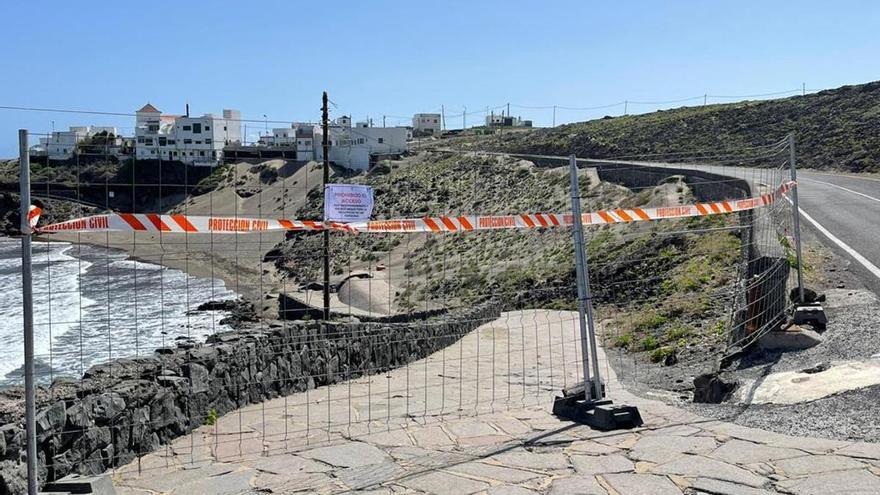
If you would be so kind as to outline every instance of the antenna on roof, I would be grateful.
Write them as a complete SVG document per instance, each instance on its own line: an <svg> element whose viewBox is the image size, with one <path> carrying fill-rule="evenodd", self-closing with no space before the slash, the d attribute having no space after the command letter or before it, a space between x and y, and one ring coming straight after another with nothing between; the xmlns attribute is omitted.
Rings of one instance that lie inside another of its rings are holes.
<svg viewBox="0 0 880 495"><path fill-rule="evenodd" d="M190 111L188 101L185 105L185 116L188 118L190 115Z"/></svg>

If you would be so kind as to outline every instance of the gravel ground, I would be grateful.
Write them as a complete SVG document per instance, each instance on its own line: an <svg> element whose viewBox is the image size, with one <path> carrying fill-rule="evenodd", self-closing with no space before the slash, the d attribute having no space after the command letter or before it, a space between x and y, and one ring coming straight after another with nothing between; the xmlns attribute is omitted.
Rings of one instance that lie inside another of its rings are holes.
<svg viewBox="0 0 880 495"><path fill-rule="evenodd" d="M616 353L612 350L609 354L609 360L629 391L638 395L666 401L707 417L723 419L747 426L799 436L880 442L880 428L875 417L880 403L880 385L840 393L810 402L792 405L710 404L695 404L690 401L693 376L712 367L710 358L701 363L686 362L669 367L648 363L630 355ZM868 290L849 269L850 262L823 246L813 232L805 231L804 239L807 259L815 268L808 276L808 286L827 296L825 307L829 322L821 344L805 351L782 353L754 352L728 367L729 375L741 380L756 379L771 373L801 370L820 363L849 360L880 359L880 304L876 295Z"/></svg>

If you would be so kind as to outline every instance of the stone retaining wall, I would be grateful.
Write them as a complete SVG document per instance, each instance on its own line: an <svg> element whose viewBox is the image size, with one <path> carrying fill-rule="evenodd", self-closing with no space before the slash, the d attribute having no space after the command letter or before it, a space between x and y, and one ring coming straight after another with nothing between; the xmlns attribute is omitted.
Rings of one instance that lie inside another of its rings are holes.
<svg viewBox="0 0 880 495"><path fill-rule="evenodd" d="M153 356L117 360L90 368L80 380L60 380L38 394L37 435L41 481L58 479L72 472L96 474L126 463L206 423L210 414L222 415L246 405L363 375L366 370L381 372L417 360L451 344L480 325L500 317L499 305L492 302L465 309L452 311L440 318L403 323L375 322L330 323L326 328L321 322L271 322L264 328L224 332L210 336L203 345L183 338L173 347L157 349ZM0 493L22 493L25 486L23 408L23 391L17 388L3 391L0 411Z"/></svg>

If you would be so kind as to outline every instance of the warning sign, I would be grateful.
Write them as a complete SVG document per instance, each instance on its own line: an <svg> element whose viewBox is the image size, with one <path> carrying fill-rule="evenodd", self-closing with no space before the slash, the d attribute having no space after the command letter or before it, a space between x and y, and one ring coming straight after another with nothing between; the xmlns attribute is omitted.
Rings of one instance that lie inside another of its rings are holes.
<svg viewBox="0 0 880 495"><path fill-rule="evenodd" d="M372 214L373 206L373 192L371 186L342 184L326 184L325 189L324 220L334 222L352 222L369 220Z"/></svg>

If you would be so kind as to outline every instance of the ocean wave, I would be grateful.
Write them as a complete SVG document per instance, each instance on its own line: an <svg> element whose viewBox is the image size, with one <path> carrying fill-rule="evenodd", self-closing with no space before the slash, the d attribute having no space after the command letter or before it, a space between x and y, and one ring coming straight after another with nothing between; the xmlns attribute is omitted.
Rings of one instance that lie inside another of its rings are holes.
<svg viewBox="0 0 880 495"><path fill-rule="evenodd" d="M116 358L152 354L155 348L172 344L175 338L183 336L198 339L229 327L219 322L228 314L220 311L191 312L199 305L210 300L234 299L238 295L226 288L222 280L192 277L179 270L130 259L121 251L64 243L35 243L33 258L34 320L35 350L45 380L63 375L77 376L94 364ZM20 245L14 239L0 239L0 287L6 290L0 291L0 377L7 375L7 382L15 381L23 361L23 354Z"/></svg>

